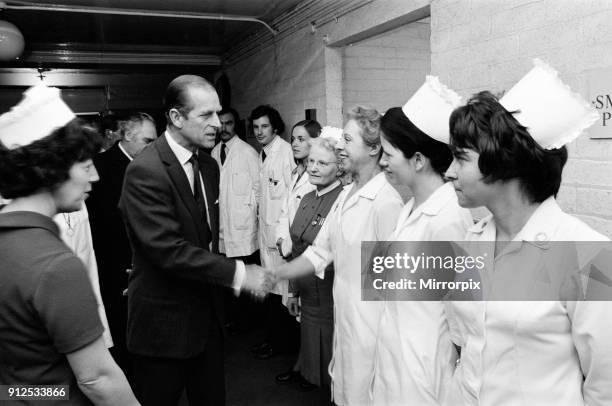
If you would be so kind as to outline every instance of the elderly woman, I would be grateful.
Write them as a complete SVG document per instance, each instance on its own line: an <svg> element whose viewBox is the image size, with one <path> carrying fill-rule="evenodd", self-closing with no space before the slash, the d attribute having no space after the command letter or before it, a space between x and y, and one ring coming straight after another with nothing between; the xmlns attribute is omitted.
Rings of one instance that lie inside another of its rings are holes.
<svg viewBox="0 0 612 406"><path fill-rule="evenodd" d="M378 241L386 239L394 229L402 203L400 196L381 173L378 163L381 154L380 137L380 114L374 109L357 106L349 112L342 137L336 146L344 170L351 173L354 182L345 188L334 204L313 244L301 255L289 263L276 267L276 276L282 279L294 278L313 273L323 280L327 266L333 262L335 271L333 289L334 311L334 336L332 360L329 368L332 381L332 395L336 405L361 405L369 402L369 386L373 367L376 333L382 310L382 303L361 301L361 241Z"/></svg>
<svg viewBox="0 0 612 406"><path fill-rule="evenodd" d="M58 90L39 86L28 91L22 103L0 118L0 195L13 200L0 209L0 340L0 383L4 385L69 385L65 396L74 405L138 405L122 371L113 360L103 340L103 328L98 315L96 299L83 264L60 239L58 227L51 218L56 214L79 210L98 176L91 159L100 148L101 140L78 120L60 99Z"/></svg>
<svg viewBox="0 0 612 406"><path fill-rule="evenodd" d="M468 231L467 239L470 243L487 242L488 268L483 272L492 286L499 280L515 281L530 275L532 283L541 283L545 271L553 280L561 269L538 269L539 261L532 261L534 266L515 266L527 255L546 256L552 241L600 241L606 238L560 208L555 198L559 189L563 167L567 159L566 143L572 141L591 121L588 103L575 104L576 95L564 98L568 88L550 74L550 68L532 70L537 80L527 86L517 85L500 102L489 92L478 93L464 106L454 111L450 119L451 143L454 159L447 172L455 187L459 203L464 207L484 206L492 213ZM456 392L449 397L448 405L612 405L612 328L610 322L612 315L609 302L562 301L543 298L538 301L500 301L448 302L451 338L461 349L461 357L455 374ZM558 82L559 86L543 91L540 84ZM538 99L544 94L552 100L553 106ZM547 123L541 119L546 116L555 118ZM563 99L570 103L569 110L563 103ZM580 116L585 109L586 123Z"/></svg>
<svg viewBox="0 0 612 406"><path fill-rule="evenodd" d="M380 163L390 184L407 186L412 192L413 196L403 208L393 234L389 237L388 241L455 241L463 239L469 227L473 224L469 210L460 208L452 184L445 182L443 175L453 159L448 145L449 135L448 120L453 108L459 104L460 97L445 87L434 77L428 77L425 83L403 108L396 107L388 110L381 119L381 139L383 154ZM443 303L439 301L387 300L378 329L375 366L372 388L372 405L439 405L450 382L456 356L450 337ZM400 244L399 249L404 250L413 248L408 244ZM432 117L440 125L430 125Z"/></svg>
<svg viewBox="0 0 612 406"><path fill-rule="evenodd" d="M333 316L333 305L332 290L334 273L332 263L325 270L322 280L310 274L290 282L290 290L293 295L288 301L288 307L291 315L301 315L301 343L298 361L294 370L278 376L276 381L283 382L299 380L301 389L306 390L319 386L330 386L330 380L327 370L332 354ZM340 174L335 153L336 139L322 137L311 141L307 169L310 182L316 189L303 197L290 228L290 233L292 244L291 258L297 258L314 242L332 206L342 191L342 185L338 178Z"/></svg>

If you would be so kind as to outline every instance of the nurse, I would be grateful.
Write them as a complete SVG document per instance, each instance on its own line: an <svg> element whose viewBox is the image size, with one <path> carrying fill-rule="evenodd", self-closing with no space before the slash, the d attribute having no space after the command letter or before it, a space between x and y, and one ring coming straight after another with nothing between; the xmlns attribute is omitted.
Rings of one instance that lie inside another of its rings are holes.
<svg viewBox="0 0 612 406"><path fill-rule="evenodd" d="M473 223L469 210L460 207L452 184L445 182L443 175L453 159L448 145L449 139L448 119L453 109L460 104L460 96L440 83L436 77L427 76L425 83L402 108L397 107L389 109L381 119L381 141L383 152L380 164L389 182L394 185L407 186L412 192L413 196L402 209L396 228L388 240L393 241L455 241L463 239L468 229ZM386 300L381 318L377 337L372 385L372 405L439 405L453 372L456 354L450 338L444 307L442 301Z"/></svg>
<svg viewBox="0 0 612 406"><path fill-rule="evenodd" d="M606 238L560 208L555 198L560 186L563 167L567 159L566 145L597 119L597 113L558 79L556 72L538 60L536 66L499 101L489 92L478 93L464 106L454 111L450 119L451 144L454 159L447 172L456 190L459 202L464 207L484 206L492 213L469 230L467 240L473 243L488 241L490 266L484 276L494 271L491 283L502 277L510 281L529 273L535 281L533 268L512 266L529 254L538 253L543 256L551 241L602 241ZM452 340L461 348L461 357L455 374L456 392L449 398L448 405L500 406L509 405L612 405L612 313L608 302L570 301L543 301L504 301L448 302L448 314ZM553 279L556 273L548 271Z"/></svg>
<svg viewBox="0 0 612 406"><path fill-rule="evenodd" d="M0 117L0 193L13 201L0 208L0 336L0 385L64 385L68 387L54 391L54 396L64 398L54 404L89 405L139 405L123 373L110 354L103 337L104 328L99 317L99 307L84 265L60 238L59 229L51 218L58 213L70 213L81 209L93 183L99 179L91 158L99 151L101 144L98 134L78 119L61 98L59 89L40 84L26 91L21 102ZM1 404L14 403L8 399Z"/></svg>
<svg viewBox="0 0 612 406"><path fill-rule="evenodd" d="M328 265L333 262L335 270L333 290L334 310L334 331L333 354L329 369L332 381L332 397L337 406L370 404L369 387L373 366L376 332L382 309L382 302L361 302L361 242L385 240L394 229L402 203L400 196L387 181L378 164L381 153L380 136L380 115L376 110L358 106L349 112L342 137L336 146L344 170L352 173L353 183L345 187L333 206L314 243L300 256L289 263L275 267L276 276L281 279L295 278L313 273L323 280Z"/></svg>

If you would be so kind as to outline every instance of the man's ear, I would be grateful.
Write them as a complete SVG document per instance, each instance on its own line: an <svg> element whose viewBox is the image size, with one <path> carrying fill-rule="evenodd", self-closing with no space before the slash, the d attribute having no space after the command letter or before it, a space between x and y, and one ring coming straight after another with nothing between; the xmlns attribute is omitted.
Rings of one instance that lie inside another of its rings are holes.
<svg viewBox="0 0 612 406"><path fill-rule="evenodd" d="M124 137L123 137L125 141L131 142L133 138L133 134L132 131L126 131Z"/></svg>
<svg viewBox="0 0 612 406"><path fill-rule="evenodd" d="M177 127L178 128L182 128L183 124L184 116L178 109L174 108L169 110L168 115L169 119L173 126Z"/></svg>

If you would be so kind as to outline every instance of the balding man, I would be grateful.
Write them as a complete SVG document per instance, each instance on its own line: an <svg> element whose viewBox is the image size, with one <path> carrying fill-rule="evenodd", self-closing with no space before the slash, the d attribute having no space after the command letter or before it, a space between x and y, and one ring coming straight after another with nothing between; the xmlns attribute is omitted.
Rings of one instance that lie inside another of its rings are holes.
<svg viewBox="0 0 612 406"><path fill-rule="evenodd" d="M177 404L184 388L190 405L221 405L225 403L222 327L223 323L221 286L233 287L235 291L261 292L266 279L260 270L245 270L245 264L217 254L218 238L218 201L219 169L217 163L199 148L212 148L210 135L220 127L218 113L221 109L216 91L204 78L183 74L169 84L164 99L167 127L165 133L148 147L129 165L119 206L125 220L134 258L133 268L129 281L127 346L132 358L134 391L144 405L172 406Z"/></svg>

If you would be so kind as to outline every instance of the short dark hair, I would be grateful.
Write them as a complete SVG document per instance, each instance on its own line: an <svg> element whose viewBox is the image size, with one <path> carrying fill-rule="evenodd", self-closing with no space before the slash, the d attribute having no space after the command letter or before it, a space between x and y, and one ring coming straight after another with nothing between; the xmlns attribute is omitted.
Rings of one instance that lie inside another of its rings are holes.
<svg viewBox="0 0 612 406"><path fill-rule="evenodd" d="M381 119L381 134L388 142L401 151L406 158L410 158L417 152L419 152L428 158L434 171L441 175L447 170L452 160L452 154L448 145L432 138L419 129L404 113L400 107L393 107L387 111Z"/></svg>
<svg viewBox="0 0 612 406"><path fill-rule="evenodd" d="M568 158L567 150L564 146L558 149L545 150L532 138L527 129L519 123L513 114L518 112L508 112L488 90L473 95L465 106L457 108L450 116L451 149L464 148L474 150L480 154L478 165L485 183L518 179L524 192L531 202L541 202L552 196L556 196L560 187L563 168Z"/></svg>
<svg viewBox="0 0 612 406"><path fill-rule="evenodd" d="M181 75L171 81L166 90L163 101L165 115L167 120L169 122L169 111L174 108L180 111L184 115L188 114L193 107L188 103L187 90L192 87L200 87L215 90L213 86L205 79L196 75Z"/></svg>
<svg viewBox="0 0 612 406"><path fill-rule="evenodd" d="M69 169L76 163L92 159L101 148L102 140L98 132L92 127L85 124L83 120L78 118L71 121L65 126L54 131L49 135L28 145L10 150L0 144L0 195L7 199L12 199L27 196L43 189L53 190L69 178Z"/></svg>
<svg viewBox="0 0 612 406"><path fill-rule="evenodd" d="M235 125L236 124L238 124L239 120L240 120L238 112L235 109L231 107L225 107L217 114L220 116L226 114L231 114L233 117Z"/></svg>
<svg viewBox="0 0 612 406"><path fill-rule="evenodd" d="M276 134L280 135L284 132L285 128L285 124L282 119L279 112L275 109L269 105L260 105L252 111L249 119L252 126L252 122L264 116L267 116L273 129L276 130Z"/></svg>
<svg viewBox="0 0 612 406"><path fill-rule="evenodd" d="M300 126L305 128L311 138L315 138L319 137L320 133L321 133L322 127L319 122L315 120L311 120L307 119L308 120L303 120L296 123L292 128L292 132L296 127Z"/></svg>

